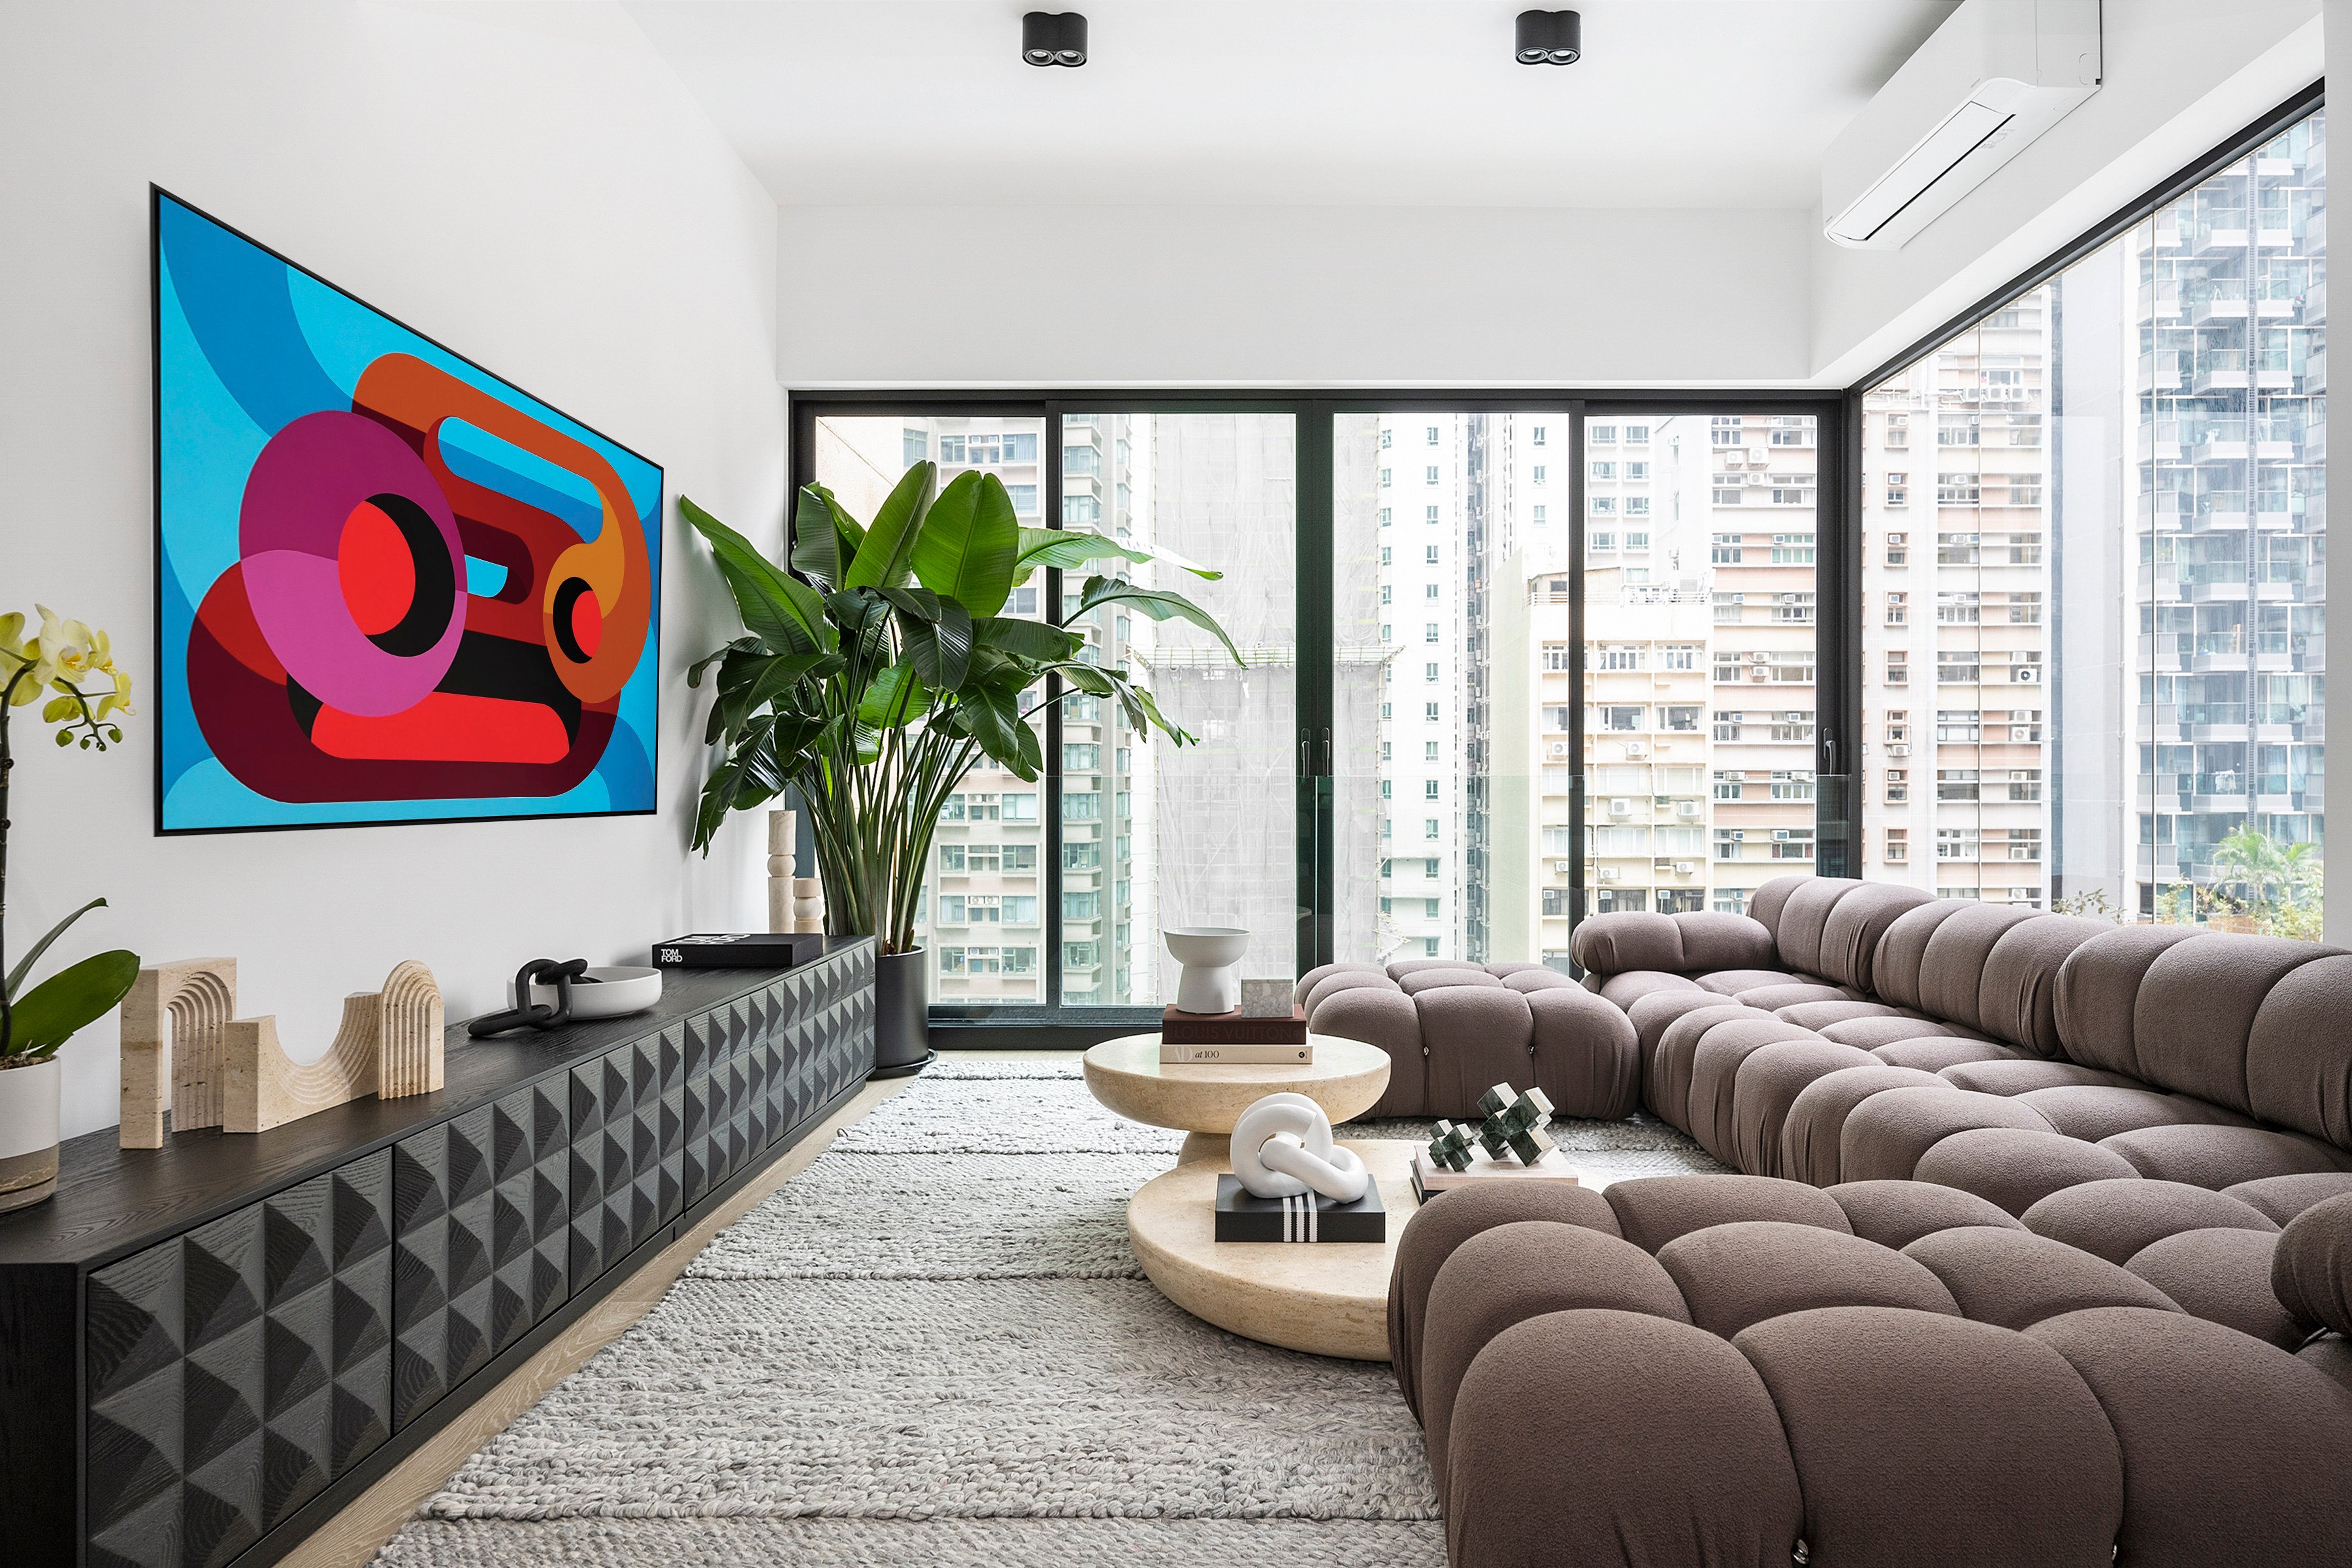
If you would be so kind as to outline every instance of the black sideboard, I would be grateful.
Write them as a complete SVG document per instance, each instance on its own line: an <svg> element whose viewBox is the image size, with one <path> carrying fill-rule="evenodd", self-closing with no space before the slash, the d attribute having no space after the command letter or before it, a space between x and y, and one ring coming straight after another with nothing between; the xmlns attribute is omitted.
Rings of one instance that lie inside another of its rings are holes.
<svg viewBox="0 0 2352 1568"><path fill-rule="evenodd" d="M0 1559L46 1568L256 1568L277 1560L854 1095L874 1066L874 942L857 937L829 941L824 957L792 971L667 971L660 1006L639 1016L476 1041L449 1029L444 1090L425 1097L355 1101L254 1136L200 1131L169 1136L161 1150L121 1150L112 1128L64 1144L58 1196L0 1220Z"/></svg>

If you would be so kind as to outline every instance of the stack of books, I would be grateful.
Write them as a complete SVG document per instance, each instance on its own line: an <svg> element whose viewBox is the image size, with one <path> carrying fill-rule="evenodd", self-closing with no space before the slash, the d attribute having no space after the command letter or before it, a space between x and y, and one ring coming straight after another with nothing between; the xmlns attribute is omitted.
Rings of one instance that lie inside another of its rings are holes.
<svg viewBox="0 0 2352 1568"><path fill-rule="evenodd" d="M791 968L824 957L826 938L821 933L695 933L656 943L651 952L655 967L717 968Z"/></svg>
<svg viewBox="0 0 2352 1568"><path fill-rule="evenodd" d="M1279 1011L1255 1011L1248 1005L1220 1015L1194 1015L1170 1005L1163 1010L1160 1058L1162 1064L1209 1063L1244 1064L1312 1064L1314 1048L1308 1040L1304 1011L1283 998Z"/></svg>

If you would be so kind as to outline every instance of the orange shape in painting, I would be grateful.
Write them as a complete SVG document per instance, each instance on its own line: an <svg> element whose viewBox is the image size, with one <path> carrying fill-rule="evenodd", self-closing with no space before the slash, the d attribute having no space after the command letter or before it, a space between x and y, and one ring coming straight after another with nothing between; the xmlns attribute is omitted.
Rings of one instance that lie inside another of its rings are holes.
<svg viewBox="0 0 2352 1568"><path fill-rule="evenodd" d="M362 501L351 511L341 532L337 555L341 592L360 632L373 637L397 626L413 604L416 586L415 561L405 537L394 521L371 501Z"/></svg>

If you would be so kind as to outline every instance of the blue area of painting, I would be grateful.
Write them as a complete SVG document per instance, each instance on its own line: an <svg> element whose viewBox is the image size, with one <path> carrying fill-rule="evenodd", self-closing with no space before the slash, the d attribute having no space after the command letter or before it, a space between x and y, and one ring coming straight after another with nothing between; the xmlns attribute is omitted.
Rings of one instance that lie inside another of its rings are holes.
<svg viewBox="0 0 2352 1568"><path fill-rule="evenodd" d="M508 566L468 555L465 559L467 580L466 591L472 595L488 598L494 597L505 588L510 575Z"/></svg>
<svg viewBox="0 0 2352 1568"><path fill-rule="evenodd" d="M215 757L208 756L186 771L165 792L165 827L235 827L394 824L420 820L576 815L649 808L651 802L614 805L604 778L593 772L562 795L313 803L289 803L266 798L236 779Z"/></svg>
<svg viewBox="0 0 2352 1568"><path fill-rule="evenodd" d="M159 738L163 787L168 793L174 783L192 767L211 756L190 709L184 657L173 657L161 659L160 679L163 720ZM162 573L163 620L167 647L184 650L188 630L193 621L193 608L182 594L177 574L167 568Z"/></svg>
<svg viewBox="0 0 2352 1568"><path fill-rule="evenodd" d="M589 479L539 457L460 419L445 420L438 432L441 456L457 476L516 497L570 522L585 539L601 531L604 508L601 495Z"/></svg>
<svg viewBox="0 0 2352 1568"><path fill-rule="evenodd" d="M574 814L652 808L655 784L648 757L658 714L658 616L619 700L615 740L591 776L561 796L295 805L266 799L227 773L205 741L189 707L184 655L194 610L215 580L238 559L237 527L246 477L269 436L296 416L322 408L345 409L365 367L386 353L410 353L592 447L608 461L627 490L646 539L656 611L661 602L661 471L525 394L244 241L166 196L158 202L161 241L159 348L162 543L161 736L165 829ZM459 476L545 510L591 536L603 526L599 497L584 480L455 420L444 426L444 454ZM507 586L503 568L468 557L467 592L489 597Z"/></svg>
<svg viewBox="0 0 2352 1568"><path fill-rule="evenodd" d="M635 731L625 722L616 726L593 773L604 781L615 809L650 809L654 804L654 778L645 750Z"/></svg>
<svg viewBox="0 0 2352 1568"><path fill-rule="evenodd" d="M267 432L274 433L302 414L348 405L348 400L313 358L291 305L284 264L165 197L160 203L163 248L170 260L173 280L205 355L240 406Z"/></svg>

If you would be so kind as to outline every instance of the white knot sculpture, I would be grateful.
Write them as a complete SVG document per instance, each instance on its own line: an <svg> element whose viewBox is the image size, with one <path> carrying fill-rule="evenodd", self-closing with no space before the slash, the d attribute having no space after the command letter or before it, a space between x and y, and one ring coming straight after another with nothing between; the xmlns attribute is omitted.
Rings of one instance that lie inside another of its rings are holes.
<svg viewBox="0 0 2352 1568"><path fill-rule="evenodd" d="M1328 1115L1315 1100L1298 1093L1284 1092L1265 1096L1246 1108L1237 1119L1230 1140L1233 1172L1245 1191L1260 1198L1291 1197L1312 1190L1339 1203L1352 1203L1363 1196L1369 1176L1361 1161L1353 1152L1334 1144Z"/></svg>

